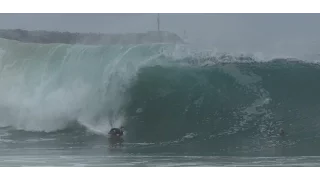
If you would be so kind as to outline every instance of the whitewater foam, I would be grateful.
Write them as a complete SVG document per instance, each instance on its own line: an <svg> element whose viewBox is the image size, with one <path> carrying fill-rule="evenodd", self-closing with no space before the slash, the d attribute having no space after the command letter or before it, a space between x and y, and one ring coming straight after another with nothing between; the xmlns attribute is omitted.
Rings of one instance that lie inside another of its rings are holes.
<svg viewBox="0 0 320 180"><path fill-rule="evenodd" d="M44 131L48 132L63 129L74 122L78 122L92 131L99 133L106 132L106 129L125 123L125 115L122 109L123 104L127 99L125 92L131 81L140 68L159 57L159 53L160 45L151 45L113 46L105 47L101 46L65 45L60 44L48 45L19 43L19 42L0 39L1 44L0 63L0 110L3 118L0 121L2 127L10 126L20 129L30 131Z"/></svg>

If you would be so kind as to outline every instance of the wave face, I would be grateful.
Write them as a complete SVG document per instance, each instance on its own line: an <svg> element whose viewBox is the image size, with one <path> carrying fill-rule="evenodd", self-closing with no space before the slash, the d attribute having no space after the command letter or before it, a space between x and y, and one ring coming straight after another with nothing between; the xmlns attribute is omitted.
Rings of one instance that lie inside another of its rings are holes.
<svg viewBox="0 0 320 180"><path fill-rule="evenodd" d="M95 46L52 44L48 45L19 43L19 42L0 39L0 100L1 126L27 131L59 132L63 130L80 129L98 134L106 134L110 127L125 124L128 130L126 138L128 143L135 144L126 150L135 153L166 153L237 155L319 155L319 114L320 86L318 82L320 75L320 66L315 63L285 59L275 59L268 61L262 61L252 56L238 56L211 54L204 56L187 53L180 45L166 44L133 45L129 46ZM287 134L283 137L277 135L280 128L284 129Z"/></svg>

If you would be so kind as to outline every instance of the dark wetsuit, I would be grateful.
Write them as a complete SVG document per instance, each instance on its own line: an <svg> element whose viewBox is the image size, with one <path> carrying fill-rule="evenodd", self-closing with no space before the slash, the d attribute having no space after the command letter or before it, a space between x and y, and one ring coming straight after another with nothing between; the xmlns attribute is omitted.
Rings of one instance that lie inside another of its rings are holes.
<svg viewBox="0 0 320 180"><path fill-rule="evenodd" d="M109 138L109 142L111 146L114 146L118 144L121 145L121 144L124 140L122 139L123 133L123 131L121 129L117 128L112 128L109 132L108 134L110 135Z"/></svg>
<svg viewBox="0 0 320 180"><path fill-rule="evenodd" d="M109 132L108 134L118 136L123 136L123 131L122 131L118 128L112 128Z"/></svg>

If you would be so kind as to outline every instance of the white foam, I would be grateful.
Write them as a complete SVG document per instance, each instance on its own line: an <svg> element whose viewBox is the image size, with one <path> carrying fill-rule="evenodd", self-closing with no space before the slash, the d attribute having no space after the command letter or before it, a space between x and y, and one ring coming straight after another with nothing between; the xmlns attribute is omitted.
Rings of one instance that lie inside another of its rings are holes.
<svg viewBox="0 0 320 180"><path fill-rule="evenodd" d="M122 113L121 109L126 98L125 91L140 68L148 63L157 59L160 55L157 50L161 46L156 46L139 45L123 47L118 46L102 47L95 46L47 45L43 45L20 43L12 43L12 41L8 41L13 46L1 47L0 60L0 110L2 117L0 120L0 126L4 127L11 126L17 129L21 129L31 131L44 131L48 132L66 128L71 123L76 121L85 126L91 131L104 135L109 128L119 126L125 123L125 118ZM148 48L155 49L143 54L142 50L148 50Z"/></svg>

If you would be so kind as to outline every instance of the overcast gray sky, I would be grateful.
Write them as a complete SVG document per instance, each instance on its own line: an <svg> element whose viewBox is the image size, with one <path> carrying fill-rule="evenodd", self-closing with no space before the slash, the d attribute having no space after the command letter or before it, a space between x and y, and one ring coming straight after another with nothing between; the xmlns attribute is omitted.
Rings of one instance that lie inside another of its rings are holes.
<svg viewBox="0 0 320 180"><path fill-rule="evenodd" d="M319 25L320 14L161 14L161 29L164 30L174 32L181 36L183 35L183 31L186 30L189 41L193 44L198 45L213 46L224 51L260 52L289 55L294 55L294 53L314 53L318 51L320 39L320 23ZM152 30L156 30L156 14L0 14L0 29L13 28L18 28L32 30L52 30L78 32L92 32L115 33L138 32L144 32Z"/></svg>

